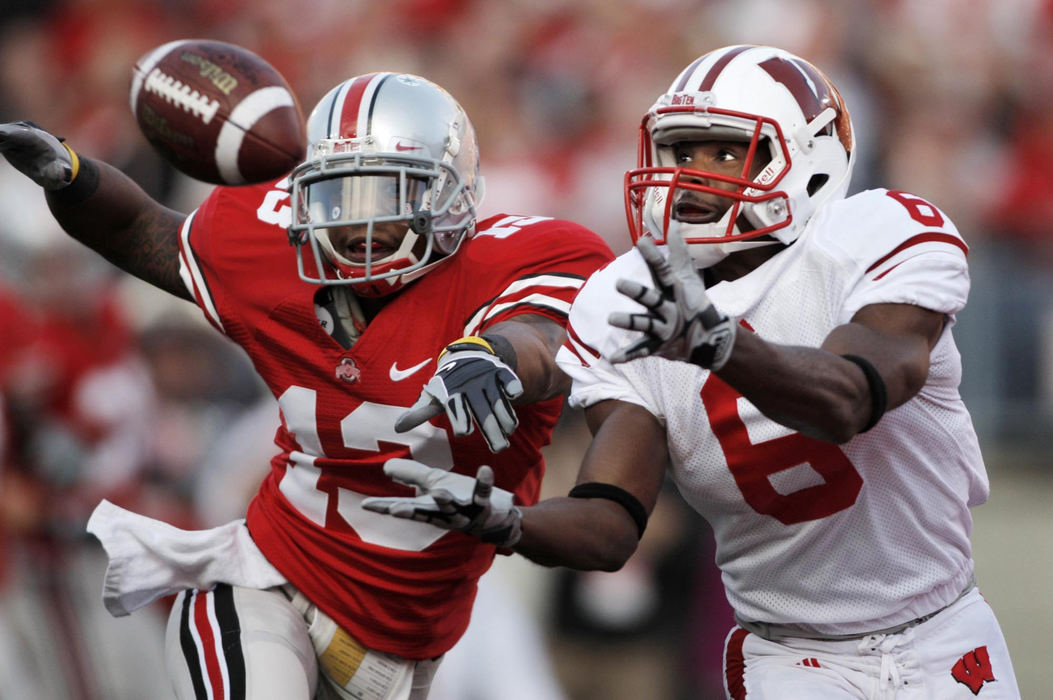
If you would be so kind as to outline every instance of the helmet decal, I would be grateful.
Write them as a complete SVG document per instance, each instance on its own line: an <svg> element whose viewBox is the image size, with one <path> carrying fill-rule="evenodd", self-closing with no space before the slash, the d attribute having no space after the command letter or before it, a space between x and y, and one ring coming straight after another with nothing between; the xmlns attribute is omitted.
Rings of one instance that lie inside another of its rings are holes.
<svg viewBox="0 0 1053 700"><path fill-rule="evenodd" d="M777 81L788 88L808 121L815 119L824 109L833 108L837 113L834 129L846 150L851 150L853 146L848 119L848 113L840 94L825 75L812 65L798 58L773 57L757 64Z"/></svg>
<svg viewBox="0 0 1053 700"><path fill-rule="evenodd" d="M825 87L826 82L819 74L802 61L798 59L789 59L777 56L762 61L758 65L778 82L784 85L793 96L807 120L812 120L829 104L823 106L817 93L821 85ZM829 99L827 94L827 103Z"/></svg>

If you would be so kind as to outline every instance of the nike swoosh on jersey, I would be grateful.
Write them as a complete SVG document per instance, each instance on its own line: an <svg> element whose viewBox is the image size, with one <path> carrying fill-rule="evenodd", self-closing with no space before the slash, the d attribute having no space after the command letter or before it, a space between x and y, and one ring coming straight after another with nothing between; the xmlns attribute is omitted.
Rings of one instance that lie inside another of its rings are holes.
<svg viewBox="0 0 1053 700"><path fill-rule="evenodd" d="M389 371L389 376L392 381L400 381L407 378L422 368L430 362L432 358L429 358L409 368L401 370L397 368L397 362L394 361Z"/></svg>

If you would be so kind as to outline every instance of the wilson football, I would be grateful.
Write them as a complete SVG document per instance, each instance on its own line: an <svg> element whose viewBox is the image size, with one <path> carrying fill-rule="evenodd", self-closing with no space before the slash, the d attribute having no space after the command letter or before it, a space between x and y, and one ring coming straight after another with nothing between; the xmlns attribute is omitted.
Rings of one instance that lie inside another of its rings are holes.
<svg viewBox="0 0 1053 700"><path fill-rule="evenodd" d="M144 136L170 165L196 179L213 184L238 185L266 182L284 175L303 160L306 146L304 117L298 102L282 75L261 57L242 47L212 40L190 39L166 43L145 54L134 65L130 93L131 109Z"/></svg>

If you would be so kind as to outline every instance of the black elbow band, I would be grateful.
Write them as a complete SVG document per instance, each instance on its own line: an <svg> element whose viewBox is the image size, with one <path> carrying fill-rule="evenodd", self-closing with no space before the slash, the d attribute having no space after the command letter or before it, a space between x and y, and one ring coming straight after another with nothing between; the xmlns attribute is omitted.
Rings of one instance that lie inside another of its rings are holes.
<svg viewBox="0 0 1053 700"><path fill-rule="evenodd" d="M869 388L871 403L871 415L868 422L860 432L866 432L876 425L887 409L887 392L885 384L877 370L871 362L859 356L844 354L843 358L855 364L863 371Z"/></svg>
<svg viewBox="0 0 1053 700"><path fill-rule="evenodd" d="M47 195L50 200L63 205L78 205L95 193L99 185L99 172L97 167L91 159L80 157L77 174L71 184L61 189L48 192Z"/></svg>
<svg viewBox="0 0 1053 700"><path fill-rule="evenodd" d="M493 353L515 373L517 370L517 355L515 350L510 341L502 335L492 334L483 334L479 336L487 341L493 349Z"/></svg>
<svg viewBox="0 0 1053 700"><path fill-rule="evenodd" d="M634 521L638 529L638 536L642 538L647 522L648 516L644 507L638 499L627 491L615 485L597 482L589 482L576 485L570 491L568 496L574 498L599 498L609 500L619 504L625 509Z"/></svg>

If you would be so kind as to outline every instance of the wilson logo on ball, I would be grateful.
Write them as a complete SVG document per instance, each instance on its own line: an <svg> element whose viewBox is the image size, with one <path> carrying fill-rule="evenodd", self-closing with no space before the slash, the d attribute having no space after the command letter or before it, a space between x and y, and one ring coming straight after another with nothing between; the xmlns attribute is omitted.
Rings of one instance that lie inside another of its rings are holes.
<svg viewBox="0 0 1053 700"><path fill-rule="evenodd" d="M167 43L143 55L134 65L130 94L130 106L143 135L167 162L192 178L215 184L238 185L268 182L283 176L302 161L306 151L304 118L299 105L284 77L261 57L244 48L218 41L189 39Z"/></svg>

